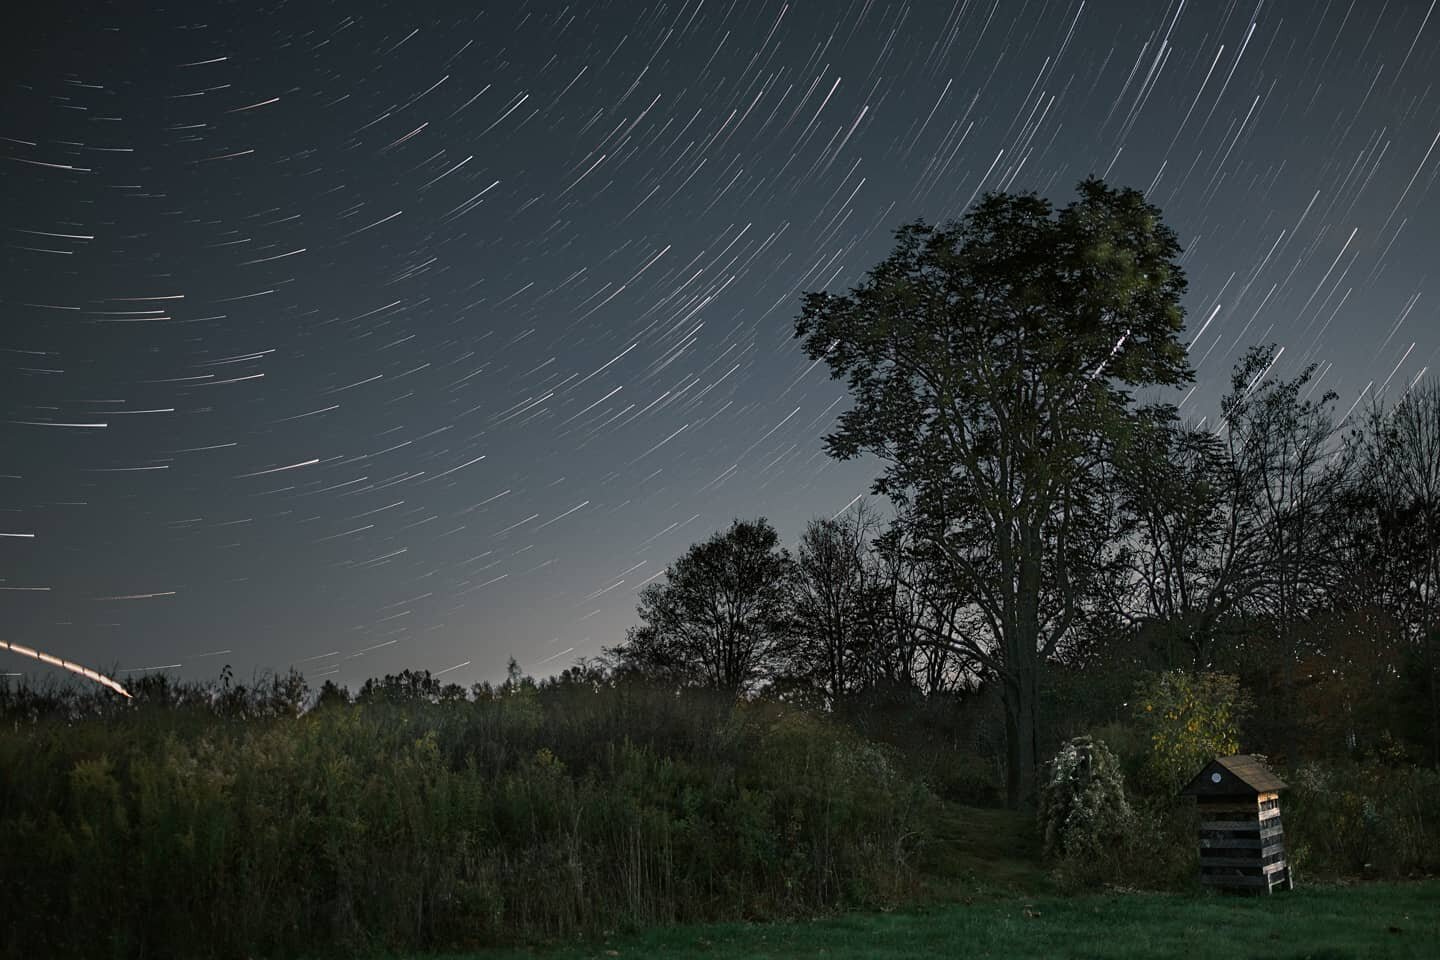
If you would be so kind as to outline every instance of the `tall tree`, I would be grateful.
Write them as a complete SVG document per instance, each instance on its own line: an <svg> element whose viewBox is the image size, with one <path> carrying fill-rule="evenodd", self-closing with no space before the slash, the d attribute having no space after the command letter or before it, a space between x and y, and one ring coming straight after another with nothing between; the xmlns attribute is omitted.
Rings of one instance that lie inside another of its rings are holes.
<svg viewBox="0 0 1440 960"><path fill-rule="evenodd" d="M427 670L414 670L406 668L398 674L388 674L380 678L370 678L365 681L355 698L358 703L394 703L401 704L427 702L436 703L441 697L442 683Z"/></svg>
<svg viewBox="0 0 1440 960"><path fill-rule="evenodd" d="M769 522L762 518L752 522L736 520L729 529L694 545L667 569L665 579L642 588L638 610L641 624L628 630L625 642L607 652L620 669L687 685L703 686L741 696L775 675L784 662L791 634L789 603L794 575L794 563Z"/></svg>
<svg viewBox="0 0 1440 960"><path fill-rule="evenodd" d="M1037 704L1045 665L1082 613L1082 602L1094 589L1110 534L1102 506L1105 467L1125 434L1168 413L1163 407L1134 405L1130 389L1181 384L1194 379L1180 335L1185 284L1177 238L1141 193L1091 179L1079 184L1079 198L1059 211L1034 194L989 194L958 222L937 227L918 222L899 229L896 249L847 294L807 293L795 330L811 359L825 359L834 377L846 379L854 402L825 441L829 454L842 460L871 452L885 464L873 490L898 502L974 611L980 630L933 629L936 640L957 646L999 677L1006 711L1007 801L1015 807L1033 798L1037 758Z"/></svg>

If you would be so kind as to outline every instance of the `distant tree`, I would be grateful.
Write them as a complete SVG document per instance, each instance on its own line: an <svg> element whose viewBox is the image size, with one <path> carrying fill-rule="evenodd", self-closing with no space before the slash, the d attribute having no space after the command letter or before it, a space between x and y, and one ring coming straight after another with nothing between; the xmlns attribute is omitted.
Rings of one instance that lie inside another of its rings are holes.
<svg viewBox="0 0 1440 960"><path fill-rule="evenodd" d="M1418 756L1426 739L1415 719L1415 693L1401 679L1409 653L1415 650L1422 620L1419 585L1424 579L1423 533L1385 469L1389 411L1373 401L1369 410L1356 417L1345 441L1351 474L1336 495L1335 519L1317 552L1327 560L1323 591L1305 624L1306 640L1296 665L1298 747L1305 756L1370 753L1395 746L1398 737L1409 741Z"/></svg>
<svg viewBox="0 0 1440 960"><path fill-rule="evenodd" d="M1264 572L1247 606L1265 627L1241 653L1249 663L1260 665L1269 673L1271 688L1262 704L1276 734L1279 751L1286 759L1294 758L1298 728L1291 718L1297 692L1297 665L1315 646L1309 621L1324 609L1339 559L1332 548L1345 527L1345 491L1351 479L1352 448L1341 443L1332 410L1336 395L1330 391L1313 400L1305 388L1313 378L1315 366L1310 365L1287 381L1268 375L1279 356L1275 346L1252 348L1234 370L1231 393L1222 402L1223 419L1220 428L1229 438L1233 460L1245 462L1253 480L1247 484L1248 501L1239 503L1236 522L1248 526L1256 536Z"/></svg>
<svg viewBox="0 0 1440 960"><path fill-rule="evenodd" d="M878 518L863 504L841 517L812 520L806 527L797 546L792 604L794 639L787 667L789 678L814 690L825 707L832 709L863 682L863 658L879 645L873 640L881 628L883 594L868 556L870 540L878 528Z"/></svg>
<svg viewBox="0 0 1440 960"><path fill-rule="evenodd" d="M165 672L154 672L145 674L130 681L128 687L132 695L132 704L137 707L142 705L169 708L179 707L193 702L194 696L192 689ZM240 686L241 697L245 696L246 690Z"/></svg>
<svg viewBox="0 0 1440 960"><path fill-rule="evenodd" d="M366 680L356 697L356 703L396 703L439 702L443 685L426 670L421 671L406 669L397 674L388 674L378 679L372 677Z"/></svg>
<svg viewBox="0 0 1440 960"><path fill-rule="evenodd" d="M1249 599L1260 586L1264 570L1259 531L1245 507L1254 499L1255 472L1208 427L1166 422L1132 436L1130 442L1137 455L1120 457L1116 477L1127 533L1126 568L1116 606L1124 620L1137 626L1154 664L1162 668L1210 669L1228 617L1240 601Z"/></svg>
<svg viewBox="0 0 1440 960"><path fill-rule="evenodd" d="M540 686L547 690L566 690L594 692L611 685L613 681L612 668L604 656L596 658L579 657L558 674L541 681Z"/></svg>
<svg viewBox="0 0 1440 960"><path fill-rule="evenodd" d="M1128 389L1181 384L1194 379L1182 341L1184 277L1176 237L1140 192L1089 179L1079 185L1079 199L1059 211L1034 194L989 194L958 223L937 227L918 222L898 230L895 251L847 294L808 293L795 328L810 358L827 362L834 377L847 379L854 403L825 441L828 453L841 460L872 453L886 464L873 489L901 506L974 613L963 632L932 627L934 640L961 648L1000 679L1006 718L1007 800L1014 807L1034 797L1037 761L1037 707L1045 665L1082 614L1085 598L1096 591L1110 537L1100 478L1123 435L1165 414L1161 407L1136 408Z"/></svg>
<svg viewBox="0 0 1440 960"><path fill-rule="evenodd" d="M795 565L770 523L762 518L753 522L736 520L729 529L695 545L667 569L665 579L642 588L638 610L641 624L628 630L624 643L607 651L621 673L633 673L686 685L708 687L740 696L776 674L785 661L791 636L790 599Z"/></svg>
<svg viewBox="0 0 1440 960"><path fill-rule="evenodd" d="M319 709L331 707L348 705L351 701L351 696L348 688L337 684L332 680L326 679L319 690L313 709Z"/></svg>
<svg viewBox="0 0 1440 960"><path fill-rule="evenodd" d="M1419 667L1418 676L1425 707L1429 760L1440 767L1440 648L1440 533L1440 384L1433 382L1408 391L1393 409L1373 408L1369 424L1369 444L1364 457L1372 483L1370 487L1386 547L1385 557L1377 559L1400 576L1396 600L1406 608L1399 614L1406 623L1418 656L1410 662Z"/></svg>
<svg viewBox="0 0 1440 960"><path fill-rule="evenodd" d="M925 696L952 691L978 677L984 670L957 645L934 642L936 630L954 630L966 603L946 569L946 561L914 536L915 526L903 515L873 542L872 557L881 596L880 629L873 634L859 662L866 686L894 691L913 690Z"/></svg>
<svg viewBox="0 0 1440 960"><path fill-rule="evenodd" d="M277 673L269 673L267 688L262 695L263 709L268 715L296 717L302 713L310 692L310 687L300 671L292 667L283 674Z"/></svg>

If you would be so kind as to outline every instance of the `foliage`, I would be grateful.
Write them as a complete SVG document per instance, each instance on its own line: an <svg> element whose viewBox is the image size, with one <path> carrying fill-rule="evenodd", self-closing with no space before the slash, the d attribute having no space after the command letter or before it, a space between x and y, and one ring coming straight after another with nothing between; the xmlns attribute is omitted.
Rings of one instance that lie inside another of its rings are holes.
<svg viewBox="0 0 1440 960"><path fill-rule="evenodd" d="M1361 762L1307 762L1287 775L1290 790L1283 799L1288 855L1300 878L1398 877L1436 874L1440 869L1440 824L1434 815L1440 807L1440 772L1422 767L1389 764L1374 759Z"/></svg>
<svg viewBox="0 0 1440 960"><path fill-rule="evenodd" d="M1173 795L1211 759L1239 753L1240 724L1249 708L1248 699L1234 676L1207 672L1194 675L1178 669L1157 674L1141 684L1135 693L1135 720L1149 740L1149 753L1141 783L1150 790L1165 795Z"/></svg>
<svg viewBox="0 0 1440 960"><path fill-rule="evenodd" d="M808 523L797 546L793 592L790 601L794 638L785 673L785 681L817 694L819 702L831 709L865 681L864 659L874 656L881 641L885 588L870 557L870 540L877 522L863 506L843 518L815 519Z"/></svg>
<svg viewBox="0 0 1440 960"><path fill-rule="evenodd" d="M1430 382L1408 389L1397 404L1388 410L1379 402L1371 409L1365 431L1355 434L1363 468L1361 472L1370 510L1365 518L1375 542L1371 557L1384 557L1366 579L1380 580L1390 606L1407 614L1402 619L1415 625L1418 657L1411 666L1421 668L1413 677L1420 681L1416 709L1416 733L1431 763L1440 768L1440 625L1440 385Z"/></svg>
<svg viewBox="0 0 1440 960"><path fill-rule="evenodd" d="M0 876L0 956L244 956L447 946L602 935L624 928L708 919L805 915L844 905L894 903L912 894L928 799L881 751L838 725L779 706L604 680L582 671L543 685L521 678L462 699L377 699L351 704L332 693L320 709L226 720L188 685L171 684L171 706L96 701L75 720L9 718L0 734L0 831L6 838L5 867Z"/></svg>
<svg viewBox="0 0 1440 960"><path fill-rule="evenodd" d="M1124 787L1131 769L1139 765L1132 760L1128 765L1122 755L1140 750L1134 730L1121 724L1109 724L1100 731L1122 746L1121 756L1109 749L1108 742L1094 736L1075 738L1063 748L1050 767L1042 793L1040 820L1041 839L1058 889L1073 892L1108 887L1130 890L1193 890L1196 870L1195 826L1192 803L1169 796L1130 795Z"/></svg>
<svg viewBox="0 0 1440 960"><path fill-rule="evenodd" d="M356 698L360 703L390 703L437 702L440 698L442 683L432 676L428 670L420 671L404 669L399 674L367 679L362 686Z"/></svg>
<svg viewBox="0 0 1440 960"><path fill-rule="evenodd" d="M1207 668L1213 661L1226 619L1238 604L1252 597L1263 584L1262 542L1257 523L1247 514L1236 514L1232 508L1255 497L1256 472L1245 467L1209 428L1159 419L1126 437L1126 455L1120 458L1117 476L1120 509L1128 532L1123 589L1113 602L1123 615L1140 624L1145 653L1160 668Z"/></svg>
<svg viewBox="0 0 1440 960"><path fill-rule="evenodd" d="M1101 739L1086 736L1069 741L1047 769L1048 777L1042 786L1040 820L1041 842L1057 888L1072 893L1101 888L1164 890L1190 890L1194 881L1194 828L1187 808L1181 810L1173 800L1161 802L1142 796L1131 799L1124 787L1126 778L1120 761ZM1111 733L1125 732L1112 726Z"/></svg>

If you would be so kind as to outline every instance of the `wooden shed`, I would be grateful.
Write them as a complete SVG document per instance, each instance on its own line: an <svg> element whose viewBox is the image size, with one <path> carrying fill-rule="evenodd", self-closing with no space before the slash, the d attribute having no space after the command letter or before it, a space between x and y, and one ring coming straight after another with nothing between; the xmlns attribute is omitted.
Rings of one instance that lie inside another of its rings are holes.
<svg viewBox="0 0 1440 960"><path fill-rule="evenodd" d="M1293 889L1293 881L1285 856L1279 794L1288 786L1253 755L1236 755L1217 758L1204 767L1181 793L1195 797L1199 816L1199 858L1201 883L1217 887L1268 894L1278 888Z"/></svg>

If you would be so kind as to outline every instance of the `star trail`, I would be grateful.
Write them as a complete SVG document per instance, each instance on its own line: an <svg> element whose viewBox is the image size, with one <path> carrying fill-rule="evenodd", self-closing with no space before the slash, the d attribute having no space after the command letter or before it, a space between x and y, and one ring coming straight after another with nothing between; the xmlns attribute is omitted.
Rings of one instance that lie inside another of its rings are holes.
<svg viewBox="0 0 1440 960"><path fill-rule="evenodd" d="M897 225L957 217L986 190L1035 190L1063 205L1087 174L1145 190L1185 245L1189 351L1199 382L1178 400L1186 417L1213 421L1233 363L1252 342L1283 346L1277 371L1318 363L1317 387L1338 392L1337 414L1431 376L1440 353L1440 23L1434 0L808 2L681 0L669 3L175 5L171 10L55 9L10 43L0 123L0 623L6 673L41 669L10 647L129 676L163 668L194 677L290 666L352 684L409 666L465 683L502 676L508 656L543 674L622 640L637 592L691 544L739 517L767 516L792 540L807 519L846 510L867 489L875 464L830 462L819 441L847 400L791 336L802 290L844 289L887 253Z"/></svg>

